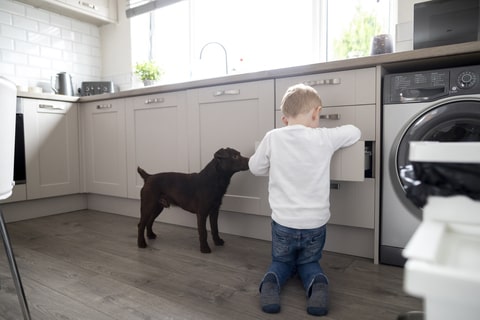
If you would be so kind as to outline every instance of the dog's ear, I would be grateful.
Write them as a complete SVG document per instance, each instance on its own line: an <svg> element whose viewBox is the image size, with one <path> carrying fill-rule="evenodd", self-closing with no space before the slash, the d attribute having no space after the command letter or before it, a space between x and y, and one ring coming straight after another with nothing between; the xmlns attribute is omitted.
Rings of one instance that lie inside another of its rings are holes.
<svg viewBox="0 0 480 320"><path fill-rule="evenodd" d="M215 152L214 157L216 159L221 159L228 158L229 156L228 150L224 148L221 148Z"/></svg>

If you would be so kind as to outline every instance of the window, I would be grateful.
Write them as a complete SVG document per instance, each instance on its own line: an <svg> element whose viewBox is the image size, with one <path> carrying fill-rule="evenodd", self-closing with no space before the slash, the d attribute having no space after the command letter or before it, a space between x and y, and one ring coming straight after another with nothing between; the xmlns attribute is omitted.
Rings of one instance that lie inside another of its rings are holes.
<svg viewBox="0 0 480 320"><path fill-rule="evenodd" d="M396 0L280 0L184 0L157 10L131 18L132 28L133 63L153 58L164 70L163 82L170 83L219 76L229 74L275 69L341 59L368 54L372 36L377 33L390 33L390 3ZM363 33L355 34L350 31L364 29ZM360 35L361 39L354 41L346 41ZM358 25L373 22L375 26Z"/></svg>

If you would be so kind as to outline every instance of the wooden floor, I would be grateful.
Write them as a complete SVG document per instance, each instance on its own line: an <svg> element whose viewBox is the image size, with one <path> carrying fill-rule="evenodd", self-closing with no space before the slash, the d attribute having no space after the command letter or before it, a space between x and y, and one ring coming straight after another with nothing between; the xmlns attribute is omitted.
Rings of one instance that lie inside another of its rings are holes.
<svg viewBox="0 0 480 320"><path fill-rule="evenodd" d="M172 319L299 319L315 318L307 315L305 294L298 278L291 279L281 293L282 307L280 315L263 314L259 306L258 284L270 261L270 242L228 235L222 236L226 243L224 247L212 247L212 254L200 254L196 229L157 223L155 227L159 237L145 250L136 247L136 229L137 219L94 211L86 210L7 224L33 320L72 319L101 320ZM371 260L326 252L321 263L330 280L330 313L322 319L354 320L367 319L396 319L401 312L421 309L421 301L408 296L402 290L403 269L384 265L374 265ZM0 249L0 320L22 318L13 283L3 250Z"/></svg>

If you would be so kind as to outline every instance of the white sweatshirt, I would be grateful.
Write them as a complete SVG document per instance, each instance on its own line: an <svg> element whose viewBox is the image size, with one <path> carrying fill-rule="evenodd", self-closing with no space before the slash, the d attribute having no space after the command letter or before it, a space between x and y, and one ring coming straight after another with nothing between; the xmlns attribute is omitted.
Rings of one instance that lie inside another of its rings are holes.
<svg viewBox="0 0 480 320"><path fill-rule="evenodd" d="M346 125L335 128L311 128L301 125L291 125L269 131L259 145L254 155L249 159L249 168L253 175L269 175L269 201L272 211L272 219L280 225L296 229L311 229L320 227L326 224L330 217L329 202L330 180L330 164L331 158L335 151L343 147L350 146L359 140L361 134L359 129L352 125Z"/></svg>

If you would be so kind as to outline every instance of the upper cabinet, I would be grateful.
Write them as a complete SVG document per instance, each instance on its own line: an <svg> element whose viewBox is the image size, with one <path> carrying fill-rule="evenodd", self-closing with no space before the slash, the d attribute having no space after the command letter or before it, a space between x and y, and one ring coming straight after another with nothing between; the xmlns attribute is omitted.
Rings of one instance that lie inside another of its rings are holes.
<svg viewBox="0 0 480 320"><path fill-rule="evenodd" d="M97 25L100 25L117 22L117 0L18 0L31 5L35 7L40 8L77 19L83 21Z"/></svg>

